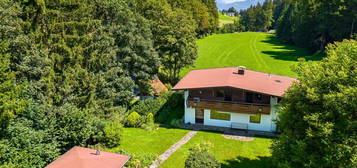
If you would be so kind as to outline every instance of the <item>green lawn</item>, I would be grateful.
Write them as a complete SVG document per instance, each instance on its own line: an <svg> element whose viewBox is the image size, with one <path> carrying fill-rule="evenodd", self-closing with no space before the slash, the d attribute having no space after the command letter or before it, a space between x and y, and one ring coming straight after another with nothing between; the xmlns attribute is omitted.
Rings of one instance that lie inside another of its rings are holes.
<svg viewBox="0 0 357 168"><path fill-rule="evenodd" d="M115 148L109 150L114 152L118 150L123 149L130 154L142 154L159 155L166 151L168 148L182 138L185 134L189 132L188 130L169 128L165 128L161 127L157 130L153 131L147 131L143 129L139 128L124 128L124 131L121 143L121 145Z"/></svg>
<svg viewBox="0 0 357 168"><path fill-rule="evenodd" d="M221 162L223 168L239 167L240 168L264 168L269 167L270 163L270 158L271 154L269 148L273 140L266 138L259 138L255 137L254 141L242 141L227 139L223 137L221 133L205 132L199 132L196 136L192 138L189 142L180 148L180 149L170 156L171 157L162 164L161 164L160 168L184 168L184 163L189 153L189 149L193 146L199 143L204 142L208 142L212 143L212 147L210 150L215 157Z"/></svg>
<svg viewBox="0 0 357 168"><path fill-rule="evenodd" d="M281 44L274 34L254 32L243 32L245 33L223 34L216 34L197 41L198 47L198 57L194 66L183 70L180 75L183 76L191 69L213 68L220 67L233 67L244 66L249 69L281 75L296 77L296 74L292 71L290 67L298 62L298 58L304 58L307 60L320 60L321 56L313 56L306 50L298 47Z"/></svg>
<svg viewBox="0 0 357 168"><path fill-rule="evenodd" d="M219 12L219 25L222 26L225 24L234 23L234 21L236 18L237 17L226 16L228 15L223 15L223 14Z"/></svg>

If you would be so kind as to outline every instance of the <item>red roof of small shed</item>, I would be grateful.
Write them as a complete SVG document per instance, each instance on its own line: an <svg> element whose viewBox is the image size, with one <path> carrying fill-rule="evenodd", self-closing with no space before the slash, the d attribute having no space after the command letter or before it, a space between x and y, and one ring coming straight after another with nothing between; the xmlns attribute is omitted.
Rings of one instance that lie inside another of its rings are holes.
<svg viewBox="0 0 357 168"><path fill-rule="evenodd" d="M183 90L201 88L224 87L230 87L237 88L266 94L281 97L294 81L297 81L297 79L289 77L260 72L249 70L244 70L244 74L238 74L238 67L228 67L226 68L218 68L208 69L192 70L182 79L175 86L172 90Z"/></svg>
<svg viewBox="0 0 357 168"><path fill-rule="evenodd" d="M150 82L150 84L156 94L158 94L165 91L168 91L168 89L158 78L153 80Z"/></svg>
<svg viewBox="0 0 357 168"><path fill-rule="evenodd" d="M130 156L117 154L116 153L106 152L100 151L99 155L96 154L96 150L92 149L75 146L57 159L45 167L48 168L99 168L97 167L104 168L119 168L123 167L126 162L130 159Z"/></svg>

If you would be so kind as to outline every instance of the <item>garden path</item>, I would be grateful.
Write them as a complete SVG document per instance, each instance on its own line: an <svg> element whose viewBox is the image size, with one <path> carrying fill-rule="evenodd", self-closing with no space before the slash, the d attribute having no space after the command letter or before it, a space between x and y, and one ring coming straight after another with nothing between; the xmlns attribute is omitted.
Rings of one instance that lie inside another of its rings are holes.
<svg viewBox="0 0 357 168"><path fill-rule="evenodd" d="M171 154L172 154L179 149L182 145L186 144L189 140L197 134L197 131L191 131L188 133L181 139L173 145L167 150L162 154L159 157L156 161L155 160L151 166L150 164L150 168L155 168L159 167L160 164L169 158Z"/></svg>

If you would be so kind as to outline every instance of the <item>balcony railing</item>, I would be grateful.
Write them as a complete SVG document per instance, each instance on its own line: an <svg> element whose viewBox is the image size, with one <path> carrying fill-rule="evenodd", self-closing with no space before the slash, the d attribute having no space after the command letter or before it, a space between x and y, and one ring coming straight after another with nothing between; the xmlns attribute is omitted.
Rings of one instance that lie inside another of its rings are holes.
<svg viewBox="0 0 357 168"><path fill-rule="evenodd" d="M202 99L192 98L188 98L187 103L188 107L197 108L212 109L220 111L233 112L239 113L258 114L270 114L270 104L249 103L245 102L224 101L216 100Z"/></svg>

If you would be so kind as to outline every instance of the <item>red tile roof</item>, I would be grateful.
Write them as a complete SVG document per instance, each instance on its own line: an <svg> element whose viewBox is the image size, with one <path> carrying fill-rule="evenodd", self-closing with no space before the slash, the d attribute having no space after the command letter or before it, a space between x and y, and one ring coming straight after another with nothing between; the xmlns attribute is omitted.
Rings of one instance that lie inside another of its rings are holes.
<svg viewBox="0 0 357 168"><path fill-rule="evenodd" d="M123 167L126 162L130 159L130 156L115 154L116 153L106 152L100 151L100 155L96 155L96 150L92 149L75 146L57 159L45 167L48 168L102 168L119 168Z"/></svg>
<svg viewBox="0 0 357 168"><path fill-rule="evenodd" d="M177 84L172 90L182 90L200 88L223 87L229 87L238 88L251 91L262 93L275 96L282 96L285 92L291 85L295 81L297 81L297 79L289 77L271 74L249 70L245 70L244 75L237 74L239 68L235 67L229 67L225 68L218 68L208 69L192 70L182 79Z"/></svg>
<svg viewBox="0 0 357 168"><path fill-rule="evenodd" d="M150 82L150 84L153 89L156 95L157 94L158 94L165 91L168 91L167 87L157 78L158 79L155 79Z"/></svg>

